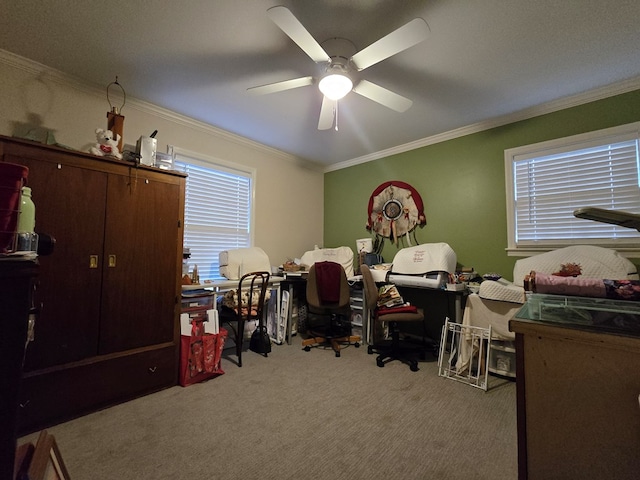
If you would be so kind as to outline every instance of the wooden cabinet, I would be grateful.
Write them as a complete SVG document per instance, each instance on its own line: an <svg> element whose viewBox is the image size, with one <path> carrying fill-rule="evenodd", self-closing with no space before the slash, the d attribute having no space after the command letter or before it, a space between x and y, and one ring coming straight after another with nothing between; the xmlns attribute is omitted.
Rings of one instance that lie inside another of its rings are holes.
<svg viewBox="0 0 640 480"><path fill-rule="evenodd" d="M28 329L28 319L32 303L33 286L38 272L38 267L36 261L3 259L0 263L0 421L0 480L13 479L14 457L16 449L17 415L19 408L19 388Z"/></svg>
<svg viewBox="0 0 640 480"><path fill-rule="evenodd" d="M583 479L636 479L640 470L640 338L635 337L588 331L525 320L510 320L510 329L516 333L518 440L518 478L522 480Z"/></svg>
<svg viewBox="0 0 640 480"><path fill-rule="evenodd" d="M29 166L28 184L32 189L36 212L36 231L49 233L57 240L53 255L40 258L40 285L36 297L43 307L35 331L35 340L29 346L26 358L20 424L23 432L39 429L49 424L176 383L179 340L180 280L181 268L185 175L144 166L136 167L126 162L0 137L1 160Z"/></svg>

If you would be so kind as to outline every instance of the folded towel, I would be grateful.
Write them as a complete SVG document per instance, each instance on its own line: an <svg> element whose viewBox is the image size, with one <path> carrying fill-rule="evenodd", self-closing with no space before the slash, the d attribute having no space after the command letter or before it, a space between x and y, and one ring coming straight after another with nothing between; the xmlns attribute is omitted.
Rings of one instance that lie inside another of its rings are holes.
<svg viewBox="0 0 640 480"><path fill-rule="evenodd" d="M383 316L387 314L400 313L417 313L417 307L413 305L399 305L401 306L387 307L378 307L377 312L378 316Z"/></svg>

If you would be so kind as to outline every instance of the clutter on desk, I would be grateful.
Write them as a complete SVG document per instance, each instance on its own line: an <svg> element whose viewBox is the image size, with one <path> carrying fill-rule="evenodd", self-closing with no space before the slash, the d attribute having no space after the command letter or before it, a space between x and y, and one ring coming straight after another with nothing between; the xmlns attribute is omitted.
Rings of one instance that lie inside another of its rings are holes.
<svg viewBox="0 0 640 480"><path fill-rule="evenodd" d="M182 285L198 285L200 284L200 280L198 270L198 266L194 265L192 272L190 273L183 274L182 279Z"/></svg>
<svg viewBox="0 0 640 480"><path fill-rule="evenodd" d="M191 256L191 252L189 247L183 247L183 251L182 270L182 275L188 275L189 273L189 266L188 262Z"/></svg>
<svg viewBox="0 0 640 480"><path fill-rule="evenodd" d="M297 260L289 260L283 263L282 267L282 271L291 273L294 272L301 272L306 270L306 267L303 265L301 265L299 259L295 259Z"/></svg>

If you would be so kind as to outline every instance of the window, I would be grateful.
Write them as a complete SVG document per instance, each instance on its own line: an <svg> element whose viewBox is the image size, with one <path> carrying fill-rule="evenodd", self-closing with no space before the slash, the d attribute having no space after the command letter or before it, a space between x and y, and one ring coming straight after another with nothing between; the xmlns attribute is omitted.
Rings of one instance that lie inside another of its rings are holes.
<svg viewBox="0 0 640 480"><path fill-rule="evenodd" d="M208 159L200 155L173 148L175 159L175 168L188 174L186 183L184 234L184 247L189 248L191 255L188 263L190 272L196 264L201 282L205 280L217 280L222 278L219 272L219 253L224 250L249 247L252 245L253 178L255 172L248 170L242 170L215 159Z"/></svg>
<svg viewBox="0 0 640 480"><path fill-rule="evenodd" d="M640 248L640 235L636 230L574 217L572 212L583 207L596 207L640 214L639 153L640 122L636 123L528 146L505 150L509 251L523 254L526 250L549 249L578 243L593 244L630 250Z"/></svg>

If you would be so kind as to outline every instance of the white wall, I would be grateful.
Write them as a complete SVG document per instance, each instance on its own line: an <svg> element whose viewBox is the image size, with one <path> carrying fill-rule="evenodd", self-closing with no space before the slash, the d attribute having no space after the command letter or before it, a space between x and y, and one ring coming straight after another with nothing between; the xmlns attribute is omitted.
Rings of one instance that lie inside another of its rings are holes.
<svg viewBox="0 0 640 480"><path fill-rule="evenodd" d="M254 243L268 254L273 265L278 265L290 258L298 257L315 245L323 245L323 173L319 167L281 152L127 96L126 104L120 113L124 116L124 144L134 144L141 135L148 135L157 129L158 149L163 152L170 145L255 169L256 174ZM85 152L95 140L95 128L107 128L106 114L110 109L106 96L106 86L115 79L105 79L104 87L88 85L42 65L0 50L0 135L12 136L16 130L23 131L26 125L36 125L53 131L57 142ZM110 95L118 94L118 89L109 89Z"/></svg>

